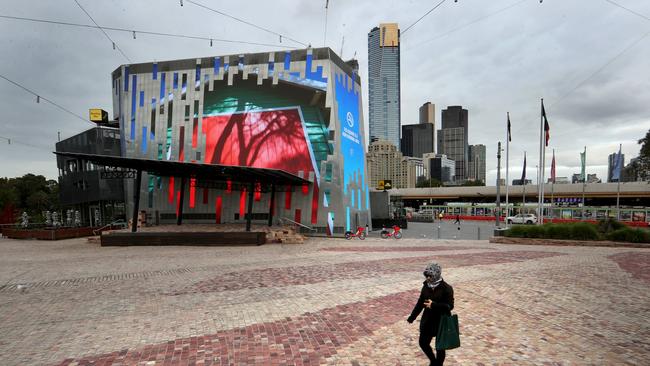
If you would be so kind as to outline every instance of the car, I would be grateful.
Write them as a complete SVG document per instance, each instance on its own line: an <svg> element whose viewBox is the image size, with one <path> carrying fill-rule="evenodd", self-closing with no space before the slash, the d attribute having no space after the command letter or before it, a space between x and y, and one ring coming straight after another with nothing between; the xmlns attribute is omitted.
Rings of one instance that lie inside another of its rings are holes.
<svg viewBox="0 0 650 366"><path fill-rule="evenodd" d="M533 224L537 223L537 217L533 214L518 214L514 216L510 216L506 218L506 222L509 224Z"/></svg>

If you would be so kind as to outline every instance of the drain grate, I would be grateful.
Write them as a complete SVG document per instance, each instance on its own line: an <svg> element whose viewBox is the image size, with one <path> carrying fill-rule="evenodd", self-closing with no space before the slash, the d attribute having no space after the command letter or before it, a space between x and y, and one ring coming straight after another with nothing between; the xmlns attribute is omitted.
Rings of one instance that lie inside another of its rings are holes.
<svg viewBox="0 0 650 366"><path fill-rule="evenodd" d="M131 279L139 279L162 276L175 275L183 274L193 272L192 268L180 268L180 269L149 271L131 273L111 274L107 275L68 279L35 282L29 283L24 283L8 284L0 286L0 292L7 292L27 290L35 288L45 288L59 286L72 286L87 283L93 283L113 281L119 281Z"/></svg>

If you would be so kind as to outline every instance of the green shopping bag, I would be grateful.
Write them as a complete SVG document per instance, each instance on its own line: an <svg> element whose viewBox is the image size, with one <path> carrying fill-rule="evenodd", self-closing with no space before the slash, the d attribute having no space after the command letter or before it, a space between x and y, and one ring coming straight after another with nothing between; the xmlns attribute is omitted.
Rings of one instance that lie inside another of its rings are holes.
<svg viewBox="0 0 650 366"><path fill-rule="evenodd" d="M456 348L460 347L459 329L458 322L458 318L456 314L452 315L446 315L442 314L441 317L438 332L436 338L436 342L435 346L436 350L447 350Z"/></svg>

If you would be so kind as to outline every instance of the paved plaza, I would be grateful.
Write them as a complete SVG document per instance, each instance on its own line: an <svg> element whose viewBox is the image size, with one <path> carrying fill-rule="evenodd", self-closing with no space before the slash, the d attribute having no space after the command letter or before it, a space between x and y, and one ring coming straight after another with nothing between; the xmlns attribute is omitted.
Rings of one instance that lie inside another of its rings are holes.
<svg viewBox="0 0 650 366"><path fill-rule="evenodd" d="M269 244L258 247L101 247L82 238L55 242L0 239L0 365L429 365L418 346L418 325L405 322L423 284L422 270L430 260L441 263L445 280L453 286L461 329L461 348L446 352L448 365L648 365L650 350L650 249L507 245L491 244L484 240L440 240L410 236L408 229L403 240L369 238L365 241L313 238L301 245Z"/></svg>

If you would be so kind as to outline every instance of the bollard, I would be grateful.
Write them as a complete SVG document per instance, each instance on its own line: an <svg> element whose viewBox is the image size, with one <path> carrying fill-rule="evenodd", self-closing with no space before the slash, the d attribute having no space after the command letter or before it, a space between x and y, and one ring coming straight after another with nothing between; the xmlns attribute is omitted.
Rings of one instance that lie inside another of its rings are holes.
<svg viewBox="0 0 650 366"><path fill-rule="evenodd" d="M438 226L437 231L437 236L439 240L441 237L441 228L442 227Z"/></svg>
<svg viewBox="0 0 650 366"><path fill-rule="evenodd" d="M477 227L477 240L481 240L480 235L480 227L481 226Z"/></svg>

